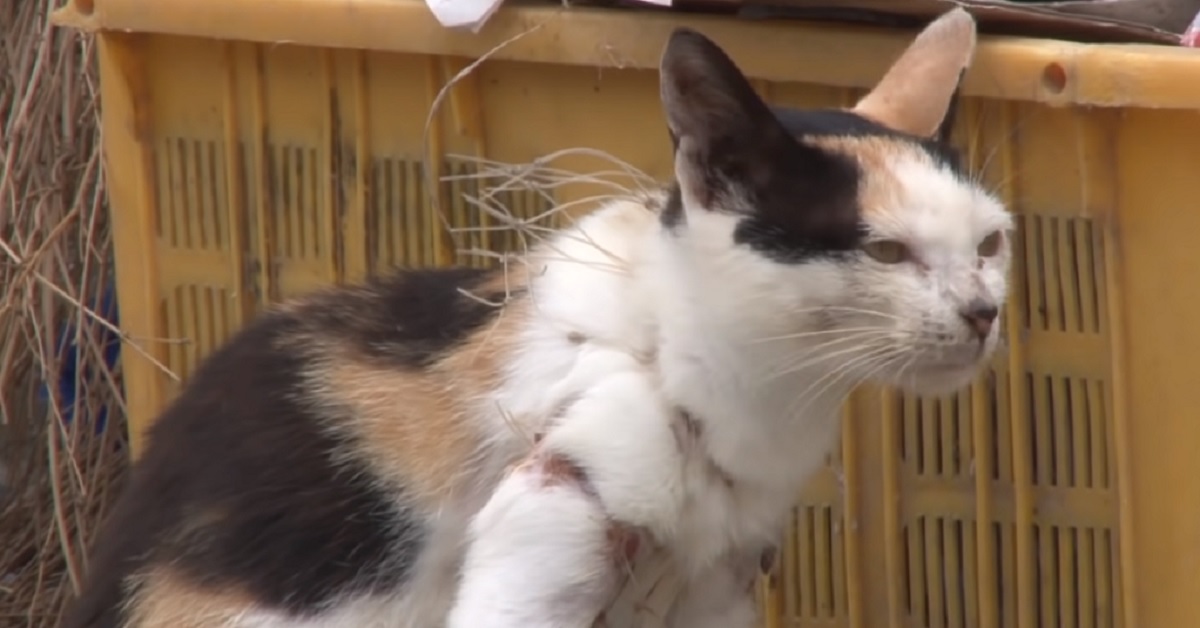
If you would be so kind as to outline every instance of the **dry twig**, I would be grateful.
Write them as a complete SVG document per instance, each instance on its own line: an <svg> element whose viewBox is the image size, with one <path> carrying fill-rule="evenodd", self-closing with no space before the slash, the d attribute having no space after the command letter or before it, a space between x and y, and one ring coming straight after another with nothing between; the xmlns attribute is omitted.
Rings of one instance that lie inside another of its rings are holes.
<svg viewBox="0 0 1200 628"><path fill-rule="evenodd" d="M0 626L54 626L72 586L84 571L84 548L124 470L126 457L121 453L124 414L119 385L120 374L112 359L113 325L104 318L106 291L111 289L111 245L105 212L97 118L93 40L72 31L51 28L48 17L58 0L0 3L0 166L0 470L0 610Z"/></svg>

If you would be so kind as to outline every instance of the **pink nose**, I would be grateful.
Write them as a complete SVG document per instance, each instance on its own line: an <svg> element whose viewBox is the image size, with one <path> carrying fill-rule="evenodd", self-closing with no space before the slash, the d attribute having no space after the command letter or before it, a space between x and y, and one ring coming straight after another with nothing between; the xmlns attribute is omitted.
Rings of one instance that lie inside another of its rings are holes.
<svg viewBox="0 0 1200 628"><path fill-rule="evenodd" d="M981 299L974 299L959 313L968 326L977 336L980 341L986 340L999 313L998 307Z"/></svg>

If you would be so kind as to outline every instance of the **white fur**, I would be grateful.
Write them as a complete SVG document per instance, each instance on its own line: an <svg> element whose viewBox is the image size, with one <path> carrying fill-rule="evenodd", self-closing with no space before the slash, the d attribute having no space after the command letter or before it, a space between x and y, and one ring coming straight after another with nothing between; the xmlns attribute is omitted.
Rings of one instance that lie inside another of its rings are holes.
<svg viewBox="0 0 1200 628"><path fill-rule="evenodd" d="M869 265L855 276L852 288L857 307L876 310L894 319L893 340L911 346L914 351L908 370L882 381L929 393L944 393L965 385L974 375L979 358L988 356L997 346L999 325L995 325L980 354L968 328L961 322L959 311L971 300L978 297L1002 306L1007 296L1007 276L1011 256L1008 241L1013 219L1000 203L980 188L966 183L922 159L910 158L891 164L894 178L905 183L893 201L894 210L878 214L869 229L878 236L908 242L919 263L889 266ZM979 242L996 229L1005 232L1005 245L995 257L981 258L975 253ZM856 314L848 324L870 325L881 317ZM937 339L938 330L947 336Z"/></svg>
<svg viewBox="0 0 1200 628"><path fill-rule="evenodd" d="M414 628L431 625L416 621L412 614L414 607L418 606L417 601L406 596L402 598L393 598L386 596L371 596L339 601L333 611L311 619L298 619L283 612L263 609L252 609L237 616L227 624L228 628L351 628Z"/></svg>
<svg viewBox="0 0 1200 628"><path fill-rule="evenodd" d="M518 625L507 619L483 620L503 604L502 615L536 625L553 617L561 626L588 626L596 597L567 595L590 578L607 583L619 568L595 559L603 535L595 522L598 515L646 528L676 559L687 585L667 625L749 627L757 621L747 565L777 540L799 488L823 462L837 440L840 408L852 388L869 379L933 391L950 390L971 380L996 345L996 329L981 350L957 312L974 296L1004 302L1009 251L982 261L975 252L980 240L994 229L1009 230L1012 221L999 203L975 187L923 160L894 163L894 175L907 185L869 227L875 235L907 241L920 262L884 266L865 257L851 264L818 261L785 266L732 242L735 216L688 206L686 228L668 236L640 202L620 202L596 212L546 246L532 261L534 316L524 332L522 351L510 367L485 429L513 435L498 442L498 451L525 452L528 445L507 426L512 417L524 417L523 432L545 432L543 447L571 459L583 469L599 497L598 503L578 489L545 489L518 476L507 479L472 527L462 585L450 628ZM704 428L700 446L680 447L671 430L679 407L686 408ZM572 331L587 338L582 344L566 338ZM581 617L563 617L565 599L569 607Z"/></svg>
<svg viewBox="0 0 1200 628"><path fill-rule="evenodd" d="M610 517L629 525L648 528L658 537L668 537L676 532L675 523L680 519L685 493L683 460L672 429L671 414L652 373L627 354L610 348L581 351L580 364L596 365L601 372L592 385L581 389L581 397L573 403L565 419L551 430L543 442L546 449L563 455L583 468Z"/></svg>
<svg viewBox="0 0 1200 628"><path fill-rule="evenodd" d="M751 588L755 581L759 566L758 555L742 554L730 557L692 579L687 589L669 615L668 622L671 626L694 628L717 628L757 626L759 609Z"/></svg>

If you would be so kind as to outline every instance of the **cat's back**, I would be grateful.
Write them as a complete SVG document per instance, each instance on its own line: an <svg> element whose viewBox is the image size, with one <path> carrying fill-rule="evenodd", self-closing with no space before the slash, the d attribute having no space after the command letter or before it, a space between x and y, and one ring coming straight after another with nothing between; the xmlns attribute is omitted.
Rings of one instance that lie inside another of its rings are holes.
<svg viewBox="0 0 1200 628"><path fill-rule="evenodd" d="M503 315L520 291L519 282L496 271L461 269L408 271L357 286L328 289L258 316L201 364L177 398L157 420L123 493L96 540L85 589L68 614L64 627L240 625L232 620L267 609L269 617L314 618L340 607L350 620L395 621L395 609L372 599L410 588L435 531L432 520L465 480L463 470L488 438L465 407L495 384L507 326L518 317Z"/></svg>

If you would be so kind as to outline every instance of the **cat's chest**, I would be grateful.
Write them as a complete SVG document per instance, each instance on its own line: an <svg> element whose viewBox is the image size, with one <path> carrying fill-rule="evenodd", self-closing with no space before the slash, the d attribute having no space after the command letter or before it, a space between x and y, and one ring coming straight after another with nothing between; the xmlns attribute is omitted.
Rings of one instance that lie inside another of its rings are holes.
<svg viewBox="0 0 1200 628"><path fill-rule="evenodd" d="M521 377L505 396L508 408L522 410L508 415L532 417L523 430L536 435L567 429L572 422L596 420L584 445L574 445L587 455L574 461L596 476L588 478L610 502L608 508L623 511L631 498L640 503L661 503L654 528L666 534L656 540L699 568L734 550L759 548L776 542L795 497L795 481L810 464L797 464L796 453L809 438L765 428L771 424L755 404L723 398L693 399L674 394L662 384L661 366L623 348L587 343L569 352L541 351L541 360L520 369ZM646 492L633 497L625 493L604 493L604 487L617 485L607 480L625 478L647 458L647 446L663 464L636 478ZM644 383L636 397L598 394L615 381L632 377ZM681 399L735 420L702 427ZM611 403L612 411L599 419L590 419L576 413L585 406L594 409ZM528 441L513 442L519 458L527 454ZM669 424L672 434L662 434L660 421ZM645 423L630 422L629 415L645 417ZM640 411L630 412L627 406L632 403Z"/></svg>
<svg viewBox="0 0 1200 628"><path fill-rule="evenodd" d="M730 552L755 549L776 544L794 498L794 490L784 484L764 485L740 480L713 460L702 447L703 438L685 412L681 414L679 431L684 432L680 439L683 451L685 494L676 535L666 543L684 563L700 569Z"/></svg>

